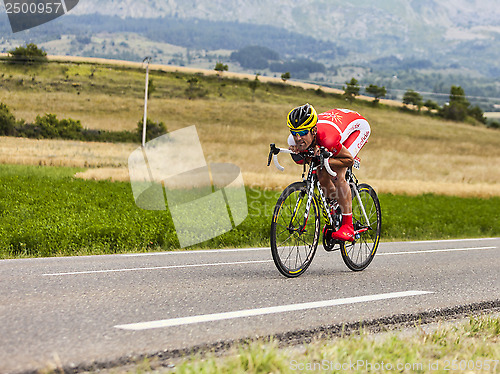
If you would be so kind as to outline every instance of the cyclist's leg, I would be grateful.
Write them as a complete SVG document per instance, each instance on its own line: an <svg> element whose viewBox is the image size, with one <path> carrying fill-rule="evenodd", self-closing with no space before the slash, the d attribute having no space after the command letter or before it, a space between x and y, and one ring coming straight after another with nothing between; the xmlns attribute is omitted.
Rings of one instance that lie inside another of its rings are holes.
<svg viewBox="0 0 500 374"><path fill-rule="evenodd" d="M342 210L343 214L347 214L352 213L352 200L351 193L349 185L345 179L345 175L347 171L346 167L332 169L337 173L337 177L332 177L327 173L325 169L318 170L318 178L327 198L337 200Z"/></svg>
<svg viewBox="0 0 500 374"><path fill-rule="evenodd" d="M324 194L326 198L331 199L336 199L336 188L331 176L327 173L325 169L319 169L317 172L318 179L322 188Z"/></svg>

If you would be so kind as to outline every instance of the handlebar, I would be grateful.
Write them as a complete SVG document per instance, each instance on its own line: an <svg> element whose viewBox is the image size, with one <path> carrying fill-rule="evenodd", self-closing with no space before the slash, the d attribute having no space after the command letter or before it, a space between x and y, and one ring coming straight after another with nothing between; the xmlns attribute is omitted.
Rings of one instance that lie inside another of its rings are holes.
<svg viewBox="0 0 500 374"><path fill-rule="evenodd" d="M278 154L280 153L297 154L288 149L276 147L274 143L270 145L270 149L267 166L269 166L272 159L277 169L284 172L284 167L279 164L278 158ZM332 170L329 164L328 160L333 154L323 147L320 147L320 155L318 156L313 155L313 157L319 158L319 163L324 166L326 170L332 177L336 177L337 173Z"/></svg>

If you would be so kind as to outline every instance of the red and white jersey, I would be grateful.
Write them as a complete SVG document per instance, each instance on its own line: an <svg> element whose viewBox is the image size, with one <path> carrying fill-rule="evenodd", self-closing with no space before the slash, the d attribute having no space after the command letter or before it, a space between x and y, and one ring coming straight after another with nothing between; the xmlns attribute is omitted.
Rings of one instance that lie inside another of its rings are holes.
<svg viewBox="0 0 500 374"><path fill-rule="evenodd" d="M318 145L323 146L330 150L335 156L339 153L341 148L340 144L344 145L349 151L354 158L356 156L367 141L370 134L370 127L366 119L356 112L345 109L333 109L318 115L318 123L317 121L318 132L316 137Z"/></svg>
<svg viewBox="0 0 500 374"><path fill-rule="evenodd" d="M343 145L347 148L353 157L357 155L368 139L371 131L367 120L358 113L347 109L333 109L318 115L316 142L318 146L323 146L335 155L339 153ZM289 145L294 145L295 143L291 134L288 140Z"/></svg>

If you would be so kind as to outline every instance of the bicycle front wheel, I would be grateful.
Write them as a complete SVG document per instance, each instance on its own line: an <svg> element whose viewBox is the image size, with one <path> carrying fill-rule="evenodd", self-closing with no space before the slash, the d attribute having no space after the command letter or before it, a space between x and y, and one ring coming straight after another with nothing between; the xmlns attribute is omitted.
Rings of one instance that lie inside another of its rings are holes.
<svg viewBox="0 0 500 374"><path fill-rule="evenodd" d="M359 198L353 193L353 201L352 205L354 230L360 232L358 237L354 243L344 242L341 245L341 253L344 261L348 268L354 271L359 271L363 270L370 264L374 257L379 243L381 228L381 210L379 200L376 193L372 187L366 184L361 184L357 186Z"/></svg>
<svg viewBox="0 0 500 374"><path fill-rule="evenodd" d="M279 271L286 277L296 277L304 273L311 263L315 254L317 248L320 230L320 220L319 209L316 198L313 195L309 211L310 212L306 213L306 208L309 195L308 194L307 187L305 182L297 182L290 185L283 191L276 204L273 215L271 226L271 250L274 262Z"/></svg>

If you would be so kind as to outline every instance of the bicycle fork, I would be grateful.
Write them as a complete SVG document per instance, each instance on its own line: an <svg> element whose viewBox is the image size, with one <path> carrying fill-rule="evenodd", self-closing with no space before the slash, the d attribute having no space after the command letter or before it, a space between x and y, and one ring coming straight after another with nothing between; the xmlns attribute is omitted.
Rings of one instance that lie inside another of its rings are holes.
<svg viewBox="0 0 500 374"><path fill-rule="evenodd" d="M301 197L297 200L292 217L289 224L289 228L290 233L293 231L298 231L301 235L301 233L305 232L305 228L309 217L309 213L311 205L312 200L314 195L314 184L310 183L307 194L308 196L304 213L303 224L296 230L292 227L294 227L293 223L297 217L298 212L301 205L303 201L304 194L307 192L301 192Z"/></svg>

